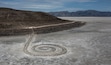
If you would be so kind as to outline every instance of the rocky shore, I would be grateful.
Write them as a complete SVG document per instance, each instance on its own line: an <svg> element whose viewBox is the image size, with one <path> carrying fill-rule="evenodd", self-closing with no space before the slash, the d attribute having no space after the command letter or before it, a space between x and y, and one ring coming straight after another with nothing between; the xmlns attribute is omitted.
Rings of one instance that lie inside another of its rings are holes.
<svg viewBox="0 0 111 65"><path fill-rule="evenodd" d="M28 11L18 10L7 8L0 8L0 36L4 36L17 35L23 35L30 34L32 33L32 29L33 30L35 34L39 34L46 33L55 32L65 30L76 27L79 27L85 24L84 22L76 21L73 22L73 21L66 20L60 19L56 17L43 12L36 12ZM68 23L69 24L64 24L64 23ZM59 24L61 25L58 25Z"/></svg>

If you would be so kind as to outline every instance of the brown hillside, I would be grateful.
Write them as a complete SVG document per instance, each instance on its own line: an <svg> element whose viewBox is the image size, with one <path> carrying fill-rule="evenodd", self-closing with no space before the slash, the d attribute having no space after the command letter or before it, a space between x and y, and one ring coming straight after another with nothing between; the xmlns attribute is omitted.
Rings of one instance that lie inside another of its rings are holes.
<svg viewBox="0 0 111 65"><path fill-rule="evenodd" d="M52 24L59 23L68 22L66 20L62 20L54 16L52 16L46 13L40 12L36 12L26 11L16 10L8 8L0 8L0 28L10 28L24 26L38 26L48 24Z"/></svg>
<svg viewBox="0 0 111 65"><path fill-rule="evenodd" d="M22 34L22 32L27 33L28 33L30 29L26 29L26 27L35 27L47 25L57 24L70 22L72 21L64 20L60 19L54 16L50 15L46 13L40 12L35 12L29 11L17 10L9 8L0 8L0 35L13 34L17 33L18 35L19 33ZM35 29L37 34L39 31L39 33L50 32L62 30L68 29L73 27L77 27L82 25L84 24L80 22L75 22L77 23L73 23L73 26L71 23L71 27L69 23L68 26L66 26L64 25L61 29L61 25L57 26L50 26L46 28L47 27L40 29ZM59 30L58 28L59 26ZM54 31L51 31L52 30Z"/></svg>

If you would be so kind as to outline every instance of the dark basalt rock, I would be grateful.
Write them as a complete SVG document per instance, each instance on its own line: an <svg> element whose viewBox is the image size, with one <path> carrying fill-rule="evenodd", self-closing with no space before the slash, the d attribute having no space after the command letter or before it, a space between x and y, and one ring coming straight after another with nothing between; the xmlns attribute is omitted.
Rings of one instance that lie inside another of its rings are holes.
<svg viewBox="0 0 111 65"><path fill-rule="evenodd" d="M25 27L34 27L46 25L58 24L62 23L73 22L68 20L63 20L56 17L43 12L36 12L28 11L18 10L7 8L0 8L0 36L15 35L29 34L33 32L32 31L31 29L25 29ZM34 32L38 34L45 33L53 32L69 29L75 27L79 27L85 24L86 23L79 22L75 22L73 23L60 25L58 26L52 26L40 28L34 28Z"/></svg>

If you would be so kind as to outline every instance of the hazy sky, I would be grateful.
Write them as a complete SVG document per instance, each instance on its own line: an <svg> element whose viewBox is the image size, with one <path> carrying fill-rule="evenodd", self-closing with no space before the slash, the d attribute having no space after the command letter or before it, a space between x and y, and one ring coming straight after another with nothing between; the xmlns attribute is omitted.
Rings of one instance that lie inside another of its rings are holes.
<svg viewBox="0 0 111 65"><path fill-rule="evenodd" d="M0 7L6 7L18 9L28 10L37 11L44 11L48 12L53 11L72 11L83 10L87 10L91 9L92 10L107 11L111 11L111 0L0 0Z"/></svg>

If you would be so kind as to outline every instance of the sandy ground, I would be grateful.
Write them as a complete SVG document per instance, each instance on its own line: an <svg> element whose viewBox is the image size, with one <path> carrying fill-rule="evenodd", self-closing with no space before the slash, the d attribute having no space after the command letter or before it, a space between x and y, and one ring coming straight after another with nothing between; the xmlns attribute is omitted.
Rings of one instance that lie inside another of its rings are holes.
<svg viewBox="0 0 111 65"><path fill-rule="evenodd" d="M57 32L45 34L34 35L31 41L30 42L31 44L29 48L32 46L43 45L43 47L35 48L35 51L31 50L37 55L34 56L33 54L31 55L23 51L24 47L29 39L30 39L30 35L22 36L16 36L4 37L0 37L0 65L111 65L111 17L60 17L64 19L83 21L86 21L87 23L87 24L81 27L68 30ZM61 52L65 50L62 48L65 48L66 53L63 53ZM55 54L59 54L60 55L55 55ZM36 54L41 53L38 55ZM29 50L31 49L27 49ZM41 54L43 55L40 55Z"/></svg>

